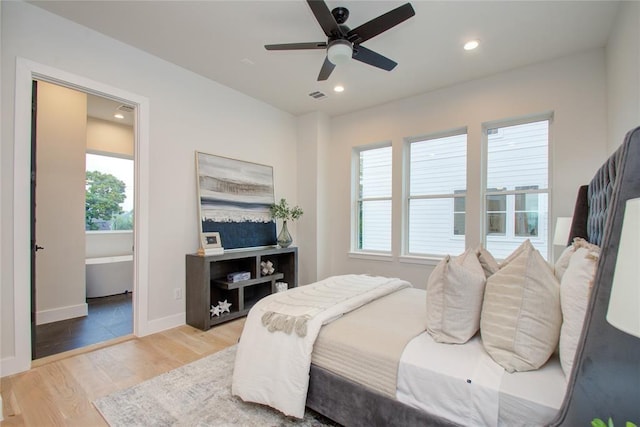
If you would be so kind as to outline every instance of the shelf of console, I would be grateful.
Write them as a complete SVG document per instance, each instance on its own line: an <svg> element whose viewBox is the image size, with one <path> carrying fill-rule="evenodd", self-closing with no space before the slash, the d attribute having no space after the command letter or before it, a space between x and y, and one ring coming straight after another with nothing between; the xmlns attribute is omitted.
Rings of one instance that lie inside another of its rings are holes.
<svg viewBox="0 0 640 427"><path fill-rule="evenodd" d="M277 273L272 275L264 276L258 278L240 281L238 282L230 282L222 280L213 280L214 284L222 289L229 290L247 287L258 284L266 283L271 282L272 284L279 280L284 278L284 273Z"/></svg>

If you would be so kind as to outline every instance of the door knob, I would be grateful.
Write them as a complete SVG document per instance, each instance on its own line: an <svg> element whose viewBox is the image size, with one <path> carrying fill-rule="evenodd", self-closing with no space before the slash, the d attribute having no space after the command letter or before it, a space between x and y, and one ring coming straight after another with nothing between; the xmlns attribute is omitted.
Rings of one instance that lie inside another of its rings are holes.
<svg viewBox="0 0 640 427"><path fill-rule="evenodd" d="M38 250L42 250L45 248L43 247L42 247L36 244L34 248L34 249L37 253Z"/></svg>

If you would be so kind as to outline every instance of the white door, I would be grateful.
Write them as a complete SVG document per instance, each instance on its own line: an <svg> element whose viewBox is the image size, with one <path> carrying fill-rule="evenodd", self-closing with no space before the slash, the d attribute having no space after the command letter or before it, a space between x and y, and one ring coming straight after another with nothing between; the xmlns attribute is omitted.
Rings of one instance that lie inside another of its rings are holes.
<svg viewBox="0 0 640 427"><path fill-rule="evenodd" d="M36 158L35 223L36 243L45 249L37 251L35 263L35 279L36 323L41 324L87 315L85 276L85 170L87 98L85 93L40 81L37 85L36 134Z"/></svg>

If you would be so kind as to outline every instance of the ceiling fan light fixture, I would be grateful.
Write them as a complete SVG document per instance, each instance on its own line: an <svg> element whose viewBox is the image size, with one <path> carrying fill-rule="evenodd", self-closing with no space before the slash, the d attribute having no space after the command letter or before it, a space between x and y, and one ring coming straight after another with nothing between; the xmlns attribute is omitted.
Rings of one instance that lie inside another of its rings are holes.
<svg viewBox="0 0 640 427"><path fill-rule="evenodd" d="M464 49L464 50L468 51L476 49L479 45L479 41L477 40L469 40L469 41L465 43L463 47Z"/></svg>
<svg viewBox="0 0 640 427"><path fill-rule="evenodd" d="M353 52L352 48L351 43L346 40L334 40L329 46L327 50L327 57L330 62L335 65L340 65L348 62L351 57Z"/></svg>

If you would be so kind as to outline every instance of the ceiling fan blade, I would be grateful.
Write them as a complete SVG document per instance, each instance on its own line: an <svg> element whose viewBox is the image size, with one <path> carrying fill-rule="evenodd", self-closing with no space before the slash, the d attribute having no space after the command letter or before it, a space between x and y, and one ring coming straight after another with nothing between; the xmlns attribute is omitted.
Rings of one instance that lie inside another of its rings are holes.
<svg viewBox="0 0 640 427"><path fill-rule="evenodd" d="M327 80L335 67L335 65L329 61L327 57L325 57L325 59L317 79L319 81L323 81Z"/></svg>
<svg viewBox="0 0 640 427"><path fill-rule="evenodd" d="M265 45L265 50L292 50L315 49L326 49L328 43L324 42L309 42L305 43L297 43L275 44Z"/></svg>
<svg viewBox="0 0 640 427"><path fill-rule="evenodd" d="M313 13L316 19L323 30L327 37L342 35L342 32L339 27L335 19L326 4L323 0L306 0Z"/></svg>
<svg viewBox="0 0 640 427"><path fill-rule="evenodd" d="M373 66L387 71L391 71L397 64L396 62L384 56L362 46L358 46L354 45L354 49L352 57L354 59Z"/></svg>
<svg viewBox="0 0 640 427"><path fill-rule="evenodd" d="M403 5L367 22L349 31L347 35L347 38L354 43L361 43L372 38L381 33L393 27L415 15L415 11L409 2Z"/></svg>

